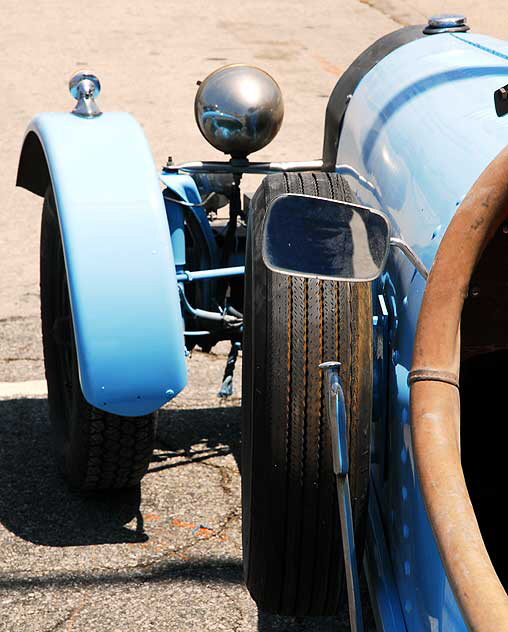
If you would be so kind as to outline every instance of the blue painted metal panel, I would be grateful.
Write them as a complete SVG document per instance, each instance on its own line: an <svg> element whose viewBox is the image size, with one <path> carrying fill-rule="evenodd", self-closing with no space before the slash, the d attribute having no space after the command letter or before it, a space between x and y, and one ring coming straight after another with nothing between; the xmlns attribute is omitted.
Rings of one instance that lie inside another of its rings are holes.
<svg viewBox="0 0 508 632"><path fill-rule="evenodd" d="M160 178L161 182L165 185L170 193L173 192L177 198L194 206L189 206L189 210L193 213L198 223L206 241L212 266L215 267L219 265L219 256L214 236L204 208L200 206L201 202L201 198L195 182L191 176L186 174L172 173L161 173ZM176 261L185 260L185 253L181 254L182 242L179 233L175 233L172 237L174 246L176 246L175 253L179 253ZM176 226L176 221L171 219L171 214L182 212L181 205L177 211L176 204L166 201L166 205L168 213L168 219L171 225L172 221Z"/></svg>
<svg viewBox="0 0 508 632"><path fill-rule="evenodd" d="M184 214L182 205L172 201L164 194L164 201L170 232L175 267L177 272L181 270L185 267L186 259L185 241Z"/></svg>
<svg viewBox="0 0 508 632"><path fill-rule="evenodd" d="M131 116L125 113L106 113L95 119L83 119L67 113L44 113L34 118L28 129L36 134L41 141L48 164L60 221L69 286L82 390L87 401L99 408L121 415L142 415L157 409L181 390L186 384L183 329L170 239L163 201L153 158L141 128Z"/></svg>
<svg viewBox="0 0 508 632"><path fill-rule="evenodd" d="M364 77L355 91L348 108L340 141L337 163L347 163L352 169L346 177L359 203L381 209L389 216L395 233L401 234L429 269L445 230L457 207L479 174L508 142L508 117L498 118L493 105L493 91L508 82L508 43L484 36L464 34L441 34L414 41L392 52ZM392 250L385 274L375 285L374 293L383 295L389 312L388 322L377 320L384 329L381 333L391 352L387 377L376 376L377 380L388 380L389 398L385 419L389 442L384 444L385 433L375 433L374 454L387 454L373 469L373 479L387 530L387 543L407 629L413 632L428 630L462 631L466 629L444 571L421 497L412 451L407 376L411 363L414 334L425 283L401 253Z"/></svg>
<svg viewBox="0 0 508 632"><path fill-rule="evenodd" d="M379 510L375 490L370 491L368 503L368 514L364 565L377 628L381 632L406 632L407 628L404 621L397 587L394 580L391 560L388 552L384 535L384 530Z"/></svg>

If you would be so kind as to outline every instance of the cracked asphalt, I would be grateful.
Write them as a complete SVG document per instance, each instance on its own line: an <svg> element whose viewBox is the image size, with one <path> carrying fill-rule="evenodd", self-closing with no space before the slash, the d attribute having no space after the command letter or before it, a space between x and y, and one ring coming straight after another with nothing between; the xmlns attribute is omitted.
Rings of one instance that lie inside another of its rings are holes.
<svg viewBox="0 0 508 632"><path fill-rule="evenodd" d="M41 200L14 186L19 151L26 124L37 111L68 111L73 105L65 84L73 71L87 65L101 77L100 107L106 110L129 110L142 123L158 165L171 154L176 161L220 158L196 130L192 108L197 81L221 64L236 62L254 63L268 70L280 83L285 99L285 123L274 143L256 155L257 160L313 159L321 155L325 105L337 78L364 48L381 36L405 24L423 23L427 15L442 11L463 11L474 30L507 38L508 6L500 0L451 0L444 6L436 0L323 0L309 4L286 0L210 3L203 0L132 2L90 0L82 4L61 0L41 0L35 4L1 0L2 37L0 63L0 137L3 155L0 177L0 382L20 383L44 378L39 326L38 283L38 248ZM347 619L289 619L259 614L242 583L240 492L240 365L236 372L234 397L223 403L216 398L228 348L223 345L210 354L194 353L189 360L190 381L187 390L160 413L157 447L149 471L139 488L114 497L81 498L71 494L57 473L51 449L45 397L0 397L0 632L141 632L154 629L165 631L290 632L348 630ZM247 184L253 189L258 182L251 178Z"/></svg>

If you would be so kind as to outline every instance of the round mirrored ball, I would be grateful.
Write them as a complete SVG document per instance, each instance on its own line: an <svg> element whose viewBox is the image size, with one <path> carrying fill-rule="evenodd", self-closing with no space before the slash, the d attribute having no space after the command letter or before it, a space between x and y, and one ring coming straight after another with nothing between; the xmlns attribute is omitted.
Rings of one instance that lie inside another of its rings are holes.
<svg viewBox="0 0 508 632"><path fill-rule="evenodd" d="M234 158L242 158L265 147L276 135L282 123L284 111L282 93L277 83L268 73L254 66L236 64L220 68L209 75L200 85L195 98L195 115L198 126L203 135L211 145Z"/></svg>

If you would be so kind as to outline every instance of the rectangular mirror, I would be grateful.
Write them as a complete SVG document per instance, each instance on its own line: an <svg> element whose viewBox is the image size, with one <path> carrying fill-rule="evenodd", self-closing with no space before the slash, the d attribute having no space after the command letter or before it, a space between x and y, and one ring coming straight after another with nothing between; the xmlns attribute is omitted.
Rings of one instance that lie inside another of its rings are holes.
<svg viewBox="0 0 508 632"><path fill-rule="evenodd" d="M347 202L297 194L286 194L276 198L268 208L264 221L262 255L266 266L274 271L291 275L325 279L344 280L356 282L371 281L380 275L384 267L390 247L390 229L388 219L379 211Z"/></svg>

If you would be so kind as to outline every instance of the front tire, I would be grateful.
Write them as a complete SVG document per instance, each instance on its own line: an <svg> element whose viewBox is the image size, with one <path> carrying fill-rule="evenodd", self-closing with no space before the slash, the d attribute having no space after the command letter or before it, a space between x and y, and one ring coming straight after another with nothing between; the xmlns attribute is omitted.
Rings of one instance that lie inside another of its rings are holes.
<svg viewBox="0 0 508 632"><path fill-rule="evenodd" d="M41 320L45 368L48 390L49 417L52 426L55 452L59 467L71 488L78 492L104 491L136 486L147 470L154 446L156 422L155 414L138 417L125 417L112 414L93 407L84 398L81 390L67 283L67 278L57 213L52 189L49 188L44 199L41 232L40 271Z"/></svg>
<svg viewBox="0 0 508 632"><path fill-rule="evenodd" d="M261 610L277 614L295 616L336 615L345 604L344 564L330 438L324 411L323 382L319 364L326 361L340 360L349 426L350 480L358 557L360 562L363 548L369 468L369 437L372 391L372 314L370 285L297 278L274 273L267 269L261 258L262 226L266 210L273 199L285 193L300 193L353 202L349 187L339 175L325 173L289 173L267 176L252 201L248 225L246 268L243 380L242 489L244 574L248 589Z"/></svg>

